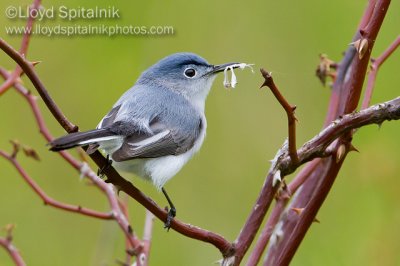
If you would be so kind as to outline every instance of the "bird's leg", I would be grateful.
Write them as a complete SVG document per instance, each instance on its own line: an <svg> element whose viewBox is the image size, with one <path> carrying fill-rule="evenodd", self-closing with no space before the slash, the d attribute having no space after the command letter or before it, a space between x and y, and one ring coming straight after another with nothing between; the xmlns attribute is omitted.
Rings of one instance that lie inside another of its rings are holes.
<svg viewBox="0 0 400 266"><path fill-rule="evenodd" d="M102 167L98 169L97 174L100 178L103 178L104 174L104 173L112 164L112 160L111 160L109 155L106 156L107 163Z"/></svg>
<svg viewBox="0 0 400 266"><path fill-rule="evenodd" d="M168 211L168 207L166 207L166 209L168 212L167 219L164 225L164 228L166 228L168 232L171 226L171 223L174 218L176 215L176 209L170 198L167 193L163 186L162 188L162 191L167 200L170 207Z"/></svg>

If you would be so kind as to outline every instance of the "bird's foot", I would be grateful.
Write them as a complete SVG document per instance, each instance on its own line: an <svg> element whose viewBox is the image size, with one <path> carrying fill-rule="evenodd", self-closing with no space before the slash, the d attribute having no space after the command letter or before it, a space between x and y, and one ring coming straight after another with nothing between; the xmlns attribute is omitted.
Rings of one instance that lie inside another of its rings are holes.
<svg viewBox="0 0 400 266"><path fill-rule="evenodd" d="M112 162L113 162L110 158L108 154L106 158L107 162L103 167L102 167L98 169L97 174L100 178L103 178L106 170L110 167L112 166Z"/></svg>
<svg viewBox="0 0 400 266"><path fill-rule="evenodd" d="M168 211L168 212L167 217L167 219L164 225L164 227L168 232L171 227L172 220L173 220L176 215L176 211L175 207L172 207L168 210L168 207L166 207L165 210Z"/></svg>

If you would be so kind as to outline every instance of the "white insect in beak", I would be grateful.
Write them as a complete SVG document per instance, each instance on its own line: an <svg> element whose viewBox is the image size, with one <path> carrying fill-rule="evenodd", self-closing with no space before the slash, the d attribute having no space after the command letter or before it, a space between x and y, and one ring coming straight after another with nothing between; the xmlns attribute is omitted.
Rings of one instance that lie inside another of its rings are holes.
<svg viewBox="0 0 400 266"><path fill-rule="evenodd" d="M236 76L234 72L234 68L238 68L243 69L246 67L249 67L254 74L254 72L252 66L255 64L238 63L240 64L234 64L227 66L224 70L224 80L223 84L225 88L235 88L236 84L237 84L237 80ZM229 82L228 77L228 70L231 70L231 79Z"/></svg>

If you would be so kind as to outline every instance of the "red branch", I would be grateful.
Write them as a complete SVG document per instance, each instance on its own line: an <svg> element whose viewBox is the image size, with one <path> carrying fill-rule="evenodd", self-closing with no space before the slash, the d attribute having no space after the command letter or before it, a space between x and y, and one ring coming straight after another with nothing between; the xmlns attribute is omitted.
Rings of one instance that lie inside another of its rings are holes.
<svg viewBox="0 0 400 266"><path fill-rule="evenodd" d="M338 74L333 87L329 111L326 120L328 124L334 119L344 114L353 112L357 107L366 73L370 55L390 2L389 0L381 0L376 2L370 1L359 28L353 40L360 40L368 49L356 49L350 46L338 69ZM333 148L337 152L334 156L320 161L326 166L317 168L316 173L320 172L318 185L306 193L303 192L296 197L296 201L292 204L299 204L299 207L305 207L304 211L295 219L290 222L294 226L292 230L285 230L286 235L276 253L271 253L268 259L275 257L274 265L285 265L289 264L305 235L315 218L316 214L323 203L339 171L348 151L351 147L352 132L348 132L347 134L342 136ZM307 190L308 185L311 187L315 185L307 182L302 187Z"/></svg>
<svg viewBox="0 0 400 266"><path fill-rule="evenodd" d="M138 247L143 246L133 233L129 224L120 209L115 203L117 200L116 196L112 189L110 194L110 187L91 172L88 177L95 183L96 187L100 188L106 194L111 206L114 206L112 213L106 215L110 215L110 218L103 217L102 219L115 219L123 230L129 243L134 247ZM40 110L35 96L33 95L25 88L21 84L17 82L13 85L16 89L27 101L30 106L41 133L47 141L51 141L53 138L47 128ZM70 211L81 213L85 210L83 214L89 215L88 213L101 216L105 215L95 211L88 209L78 207L55 201L51 198L47 198L49 201L49 205ZM74 159L68 152L64 151L59 153L69 164L80 172L83 164ZM34 182L31 186L39 196L47 196ZM12 75L0 67L0 73L7 81ZM140 252L142 248L137 248L138 252Z"/></svg>
<svg viewBox="0 0 400 266"><path fill-rule="evenodd" d="M84 215L101 219L109 220L114 218L112 213L108 213L100 212L79 206L70 205L58 201L48 196L40 187L27 173L19 163L15 157L6 153L0 149L0 156L4 158L10 162L15 168L25 181L33 190L44 202L44 204L60 209L71 212L79 213Z"/></svg>
<svg viewBox="0 0 400 266"><path fill-rule="evenodd" d="M279 195L277 202L265 225L257 242L253 250L247 263L247 266L254 266L258 264L261 257L265 249L269 242L274 229L278 222L292 194L296 192L300 185L303 184L315 169L320 159L315 159L303 169L301 173L290 183L288 188L283 192L287 192Z"/></svg>
<svg viewBox="0 0 400 266"><path fill-rule="evenodd" d="M377 58L375 59L371 59L372 63L369 75L368 76L368 80L366 89L362 105L361 109L365 109L369 106L375 84L376 79L378 71L380 67L393 52L399 47L400 43L400 36L398 36L396 40Z"/></svg>
<svg viewBox="0 0 400 266"><path fill-rule="evenodd" d="M8 238L0 238L0 246L1 246L7 251L14 262L16 266L25 266L26 264L20 254L17 248L13 245L10 237L6 237Z"/></svg>
<svg viewBox="0 0 400 266"><path fill-rule="evenodd" d="M4 93L11 87L13 86L13 85L20 76L22 74L22 70L19 65L17 65L14 71L0 87L0 96ZM32 30L25 30L25 32L23 36L22 43L19 52L22 55L26 57L27 52L29 45ZM32 12L29 12L29 16L27 20L26 29L32 29L35 19L35 18L31 16ZM35 0L30 8L30 10L38 10L40 6L41 2L41 0Z"/></svg>
<svg viewBox="0 0 400 266"><path fill-rule="evenodd" d="M14 86L19 93L27 100L32 110L41 133L47 141L51 141L53 138L50 133L44 121L43 117L37 104L36 99L30 92L19 83L15 83ZM138 241L136 237L132 233L129 224L125 223L126 218L121 220L120 216L124 216L119 209L119 205L118 208L114 209L115 213L111 213L111 218L117 221L123 229L126 236L131 245L136 247L141 245ZM68 152L64 151L59 153L69 164L79 171L81 171L83 164L74 159ZM109 189L106 184L97 177L94 178L92 174L88 176L94 183L96 186L104 192L107 192ZM116 195L112 193L108 193L107 196L110 203L116 201ZM0 68L0 74L5 78L7 78L9 74L4 69ZM69 205L58 202L54 203L58 205L58 209ZM69 206L69 211L78 210L74 212L79 212L79 208L77 210L75 206ZM33 187L36 193L39 193L35 190L40 188L39 187ZM87 210L91 212L96 213L96 211L91 210ZM53 200L49 198L50 202ZM117 216L114 216L116 212Z"/></svg>

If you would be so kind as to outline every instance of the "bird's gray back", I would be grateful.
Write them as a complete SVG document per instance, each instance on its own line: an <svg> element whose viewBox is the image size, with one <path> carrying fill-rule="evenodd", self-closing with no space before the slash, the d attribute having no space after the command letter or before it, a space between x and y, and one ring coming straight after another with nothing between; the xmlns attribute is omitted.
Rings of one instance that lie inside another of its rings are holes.
<svg viewBox="0 0 400 266"><path fill-rule="evenodd" d="M183 133L190 133L197 130L201 121L201 115L185 97L173 91L161 86L154 86L154 83L152 87L140 85L136 85L122 95L121 97L114 106L113 109L118 109L116 114L110 122L115 123L120 121L124 123L133 124L137 126L134 130L136 130L147 132L149 130L148 125L155 119L169 128L179 130ZM101 127L108 126L104 122ZM124 135L130 135L127 131ZM134 129L130 128L125 130L132 130Z"/></svg>

